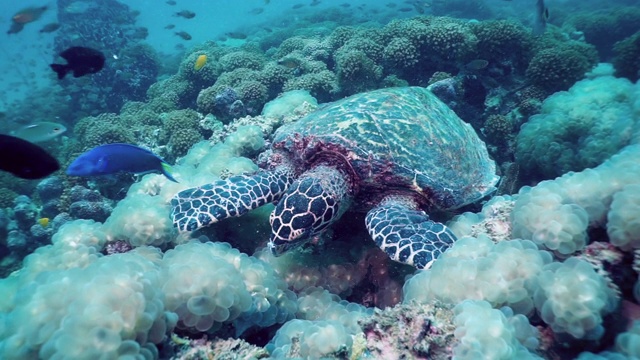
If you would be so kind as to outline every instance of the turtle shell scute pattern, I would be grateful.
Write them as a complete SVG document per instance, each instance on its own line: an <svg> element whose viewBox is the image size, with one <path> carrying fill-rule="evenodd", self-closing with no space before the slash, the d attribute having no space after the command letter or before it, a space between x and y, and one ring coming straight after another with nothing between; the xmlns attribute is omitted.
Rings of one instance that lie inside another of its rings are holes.
<svg viewBox="0 0 640 360"><path fill-rule="evenodd" d="M294 156L302 156L304 161L309 161L308 166L313 163L313 159L305 158L306 152L295 145L300 143L299 136L309 139L305 144L316 147L320 143L343 149L344 155L358 176L358 187L365 191L384 191L391 188L403 188L428 198L430 203L440 209L453 209L475 201L493 191L498 178L495 174L495 163L490 159L485 145L479 138L471 126L460 119L451 109L428 90L420 87L403 87L378 90L356 95L327 105L296 122L282 126L274 134L274 143L287 150ZM312 150L309 154L318 157Z"/></svg>

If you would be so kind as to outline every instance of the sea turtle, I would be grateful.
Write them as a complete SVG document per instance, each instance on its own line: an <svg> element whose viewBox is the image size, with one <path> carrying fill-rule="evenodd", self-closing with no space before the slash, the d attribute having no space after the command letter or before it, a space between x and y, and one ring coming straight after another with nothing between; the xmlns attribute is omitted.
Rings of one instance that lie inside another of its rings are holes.
<svg viewBox="0 0 640 360"><path fill-rule="evenodd" d="M465 123L449 108L427 89L418 87L384 89L358 94L326 105L295 122L282 126L275 132L265 169L253 174L236 176L179 192L171 201L173 223L182 231L192 231L228 217L241 216L250 210L271 202L277 203L270 217L272 233L269 243L270 250L276 255L300 245L332 224L349 208L368 212L365 221L369 233L375 242L391 259L425 269L455 241L455 235L441 223L431 221L424 211L454 209L477 200L492 192L499 178L495 173L495 163L490 159L486 147L469 124Z"/></svg>

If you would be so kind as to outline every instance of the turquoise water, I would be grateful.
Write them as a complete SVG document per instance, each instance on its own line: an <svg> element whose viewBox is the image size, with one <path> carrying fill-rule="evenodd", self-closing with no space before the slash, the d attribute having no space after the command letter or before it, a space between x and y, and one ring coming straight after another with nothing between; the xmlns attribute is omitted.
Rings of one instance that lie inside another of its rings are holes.
<svg viewBox="0 0 640 360"><path fill-rule="evenodd" d="M61 169L29 181L22 168L42 168L42 159L0 142L0 359L199 358L228 354L241 358L433 358L486 359L638 357L640 293L637 264L640 199L640 1L611 2L563 0L407 1L281 0L212 1L108 0L60 0L47 2L3 3L0 19L0 134L23 138L55 158ZM66 64L59 54L73 46L89 47L104 54L104 67L83 76L57 79L49 64ZM95 149L71 174L65 169L90 149ZM126 142L115 153L102 145ZM52 32L41 32L46 24L59 24ZM427 88L433 95L402 88Z"/></svg>

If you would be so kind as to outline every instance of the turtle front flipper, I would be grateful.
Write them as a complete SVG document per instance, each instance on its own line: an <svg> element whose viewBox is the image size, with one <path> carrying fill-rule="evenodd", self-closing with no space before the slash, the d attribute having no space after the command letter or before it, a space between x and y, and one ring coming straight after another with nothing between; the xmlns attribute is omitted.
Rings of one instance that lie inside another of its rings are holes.
<svg viewBox="0 0 640 360"><path fill-rule="evenodd" d="M453 244L456 239L455 235L444 225L430 220L426 213L417 209L414 201L407 197L391 196L384 199L380 204L369 211L365 219L367 230L375 242L392 260L408 264L420 269L429 268L435 259Z"/></svg>
<svg viewBox="0 0 640 360"><path fill-rule="evenodd" d="M181 191L171 199L172 210L171 215L174 225L181 231L193 231L209 225L225 218L241 216L251 210L279 199L282 195L293 182L292 174L287 169L277 169L273 171L261 171L252 175L237 175L205 185Z"/></svg>

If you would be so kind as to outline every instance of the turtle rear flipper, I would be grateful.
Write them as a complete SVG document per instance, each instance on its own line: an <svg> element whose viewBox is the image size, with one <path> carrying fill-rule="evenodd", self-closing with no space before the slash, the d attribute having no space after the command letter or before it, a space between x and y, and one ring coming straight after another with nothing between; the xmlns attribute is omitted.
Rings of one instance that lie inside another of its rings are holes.
<svg viewBox="0 0 640 360"><path fill-rule="evenodd" d="M455 235L443 224L429 220L428 216L425 212L415 209L413 202L410 198L392 196L384 199L380 204L369 211L365 219L367 230L375 242L392 260L408 264L420 269L429 268L434 260L450 247L456 239Z"/></svg>
<svg viewBox="0 0 640 360"><path fill-rule="evenodd" d="M251 210L279 199L293 181L291 175L287 169L269 171L261 171L252 175L237 175L205 185L181 191L171 200L172 210L171 215L174 225L181 231L193 231L209 225L225 218L242 216Z"/></svg>

